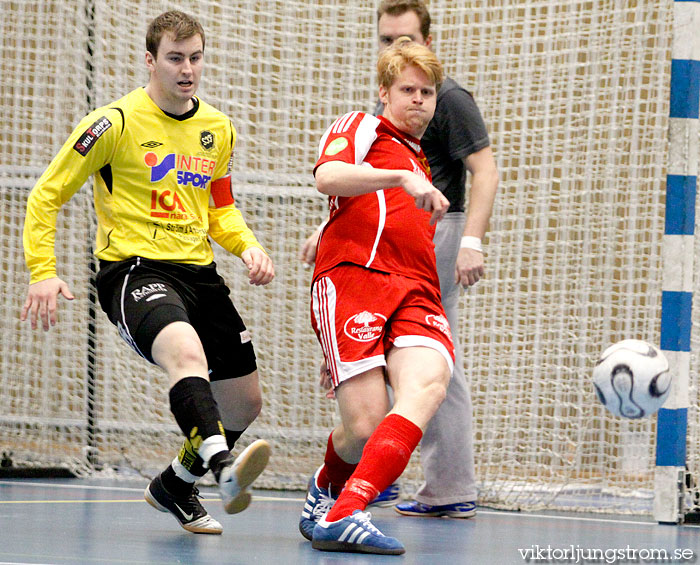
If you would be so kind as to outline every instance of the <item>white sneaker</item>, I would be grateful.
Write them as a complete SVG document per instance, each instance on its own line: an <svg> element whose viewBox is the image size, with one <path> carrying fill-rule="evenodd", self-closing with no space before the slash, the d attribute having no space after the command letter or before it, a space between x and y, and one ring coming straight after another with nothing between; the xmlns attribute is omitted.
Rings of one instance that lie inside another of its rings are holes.
<svg viewBox="0 0 700 565"><path fill-rule="evenodd" d="M271 449L269 444L264 440L259 439L254 442L238 455L232 464L222 469L219 478L220 493L224 504L225 511L230 514L238 513L244 510L249 506L252 497L246 490L263 471L269 460Z"/></svg>

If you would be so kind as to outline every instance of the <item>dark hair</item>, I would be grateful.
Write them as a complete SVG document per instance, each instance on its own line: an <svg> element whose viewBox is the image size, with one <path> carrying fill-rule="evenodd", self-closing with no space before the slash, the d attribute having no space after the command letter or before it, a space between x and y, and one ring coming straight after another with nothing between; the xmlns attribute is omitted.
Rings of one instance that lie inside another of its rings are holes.
<svg viewBox="0 0 700 565"><path fill-rule="evenodd" d="M421 0L382 0L377 10L377 22L385 14L393 16L399 16L409 11L413 11L418 16L420 23L420 30L424 39L427 39L430 34L431 19L426 4Z"/></svg>
<svg viewBox="0 0 700 565"><path fill-rule="evenodd" d="M202 48L204 48L205 42L205 36L204 31L200 23L193 17L185 13L178 11L169 11L159 15L149 24L146 36L146 49L156 58L159 44L164 34L168 33L173 36L174 41L180 41L194 36L199 34L202 41Z"/></svg>

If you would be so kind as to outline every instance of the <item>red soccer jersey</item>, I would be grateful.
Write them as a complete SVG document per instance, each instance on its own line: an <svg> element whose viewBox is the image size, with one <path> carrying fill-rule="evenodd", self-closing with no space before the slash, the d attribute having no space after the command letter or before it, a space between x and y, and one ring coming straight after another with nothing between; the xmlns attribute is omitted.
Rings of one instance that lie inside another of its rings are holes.
<svg viewBox="0 0 700 565"><path fill-rule="evenodd" d="M318 246L314 279L340 263L352 263L367 268L431 282L439 287L433 241L435 228L429 224L430 214L416 207L413 199L400 186L353 197L329 196L330 218L321 235ZM337 161L383 169L406 169L431 180L429 166L417 139L398 130L387 119L359 112L352 112L337 119L322 137L319 148L320 156L314 169L326 162Z"/></svg>

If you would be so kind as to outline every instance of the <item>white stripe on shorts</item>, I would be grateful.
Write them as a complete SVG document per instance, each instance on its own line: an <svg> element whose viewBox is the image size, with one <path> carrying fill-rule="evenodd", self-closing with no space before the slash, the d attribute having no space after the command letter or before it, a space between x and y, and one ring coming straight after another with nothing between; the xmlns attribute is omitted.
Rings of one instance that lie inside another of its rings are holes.
<svg viewBox="0 0 700 565"><path fill-rule="evenodd" d="M393 344L396 347L413 347L418 346L427 347L437 351L439 353L444 357L448 365L451 375L454 369L454 363L450 354L444 344L437 340L426 336L414 335L403 335L396 338Z"/></svg>
<svg viewBox="0 0 700 565"><path fill-rule="evenodd" d="M337 294L335 286L329 277L322 277L314 283L312 290L312 307L321 338L321 346L332 378L333 386L336 387L345 380L379 366L386 366L386 361L383 354L378 355L350 362L341 361L336 335L336 324L335 315Z"/></svg>
<svg viewBox="0 0 700 565"><path fill-rule="evenodd" d="M338 386L338 369L337 364L340 360L335 333L335 316L336 294L335 287L331 280L327 277L323 277L313 284L312 290L313 310L319 332L321 337L320 342L325 357L328 365L328 369L331 373L334 386Z"/></svg>
<svg viewBox="0 0 700 565"><path fill-rule="evenodd" d="M131 334L126 321L125 308L125 295L130 275L136 266L140 266L140 257L138 257L135 264L130 267L128 272L125 276L120 295L120 307L121 319L117 325L118 332L124 341L138 354L145 359L149 359L140 350Z"/></svg>

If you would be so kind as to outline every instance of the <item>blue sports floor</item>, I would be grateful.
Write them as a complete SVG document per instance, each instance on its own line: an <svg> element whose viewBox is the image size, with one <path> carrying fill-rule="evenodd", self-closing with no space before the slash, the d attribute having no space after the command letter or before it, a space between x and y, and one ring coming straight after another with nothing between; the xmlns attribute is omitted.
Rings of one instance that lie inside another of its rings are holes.
<svg viewBox="0 0 700 565"><path fill-rule="evenodd" d="M374 522L385 533L400 538L407 550L404 556L376 556L318 552L298 533L297 524L303 501L302 492L255 491L252 505L244 513L228 516L213 489L202 489L205 507L225 526L222 536L195 535L182 530L172 516L155 511L141 497L147 482L68 479L0 479L0 564L248 564L346 564L384 563L421 564L623 563L700 563L700 527L687 525L677 526L659 525L648 520L623 517L557 513L512 513L479 508L476 517L468 520L401 517L391 509L373 509Z"/></svg>

